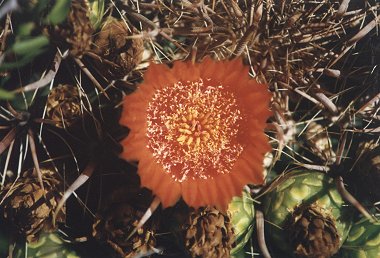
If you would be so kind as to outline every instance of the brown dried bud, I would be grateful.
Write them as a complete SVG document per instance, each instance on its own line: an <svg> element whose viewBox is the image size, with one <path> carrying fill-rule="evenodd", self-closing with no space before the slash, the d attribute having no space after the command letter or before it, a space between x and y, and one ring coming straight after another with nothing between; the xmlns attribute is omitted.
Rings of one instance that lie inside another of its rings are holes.
<svg viewBox="0 0 380 258"><path fill-rule="evenodd" d="M116 182L113 183L114 188L107 194L107 197L102 205L101 209L97 214L97 219L93 225L93 236L99 240L103 241L110 245L113 249L124 257L133 257L157 251L154 247L156 243L155 234L158 227L157 219L154 215L134 234L129 238L129 236L149 206L153 198L151 192L146 189L142 189L139 183L139 179L136 174L130 173L127 178L121 178Z"/></svg>
<svg viewBox="0 0 380 258"><path fill-rule="evenodd" d="M26 237L27 242L33 242L37 240L40 232L46 232L55 230L52 223L52 215L62 195L62 194L59 190L62 186L61 182L57 178L55 172L51 170L41 168L44 189L42 189L37 176L29 172L15 182L7 184L2 190L0 194L0 200L3 200L0 210L2 218L15 234L21 237ZM58 222L64 222L64 211L61 210L57 217Z"/></svg>
<svg viewBox="0 0 380 258"><path fill-rule="evenodd" d="M316 204L309 206L300 206L296 208L292 215L291 221L288 226L289 230L290 239L293 246L296 257L319 258L328 258L334 255L338 251L340 243L340 238L335 223L335 219L329 211L320 207Z"/></svg>
<svg viewBox="0 0 380 258"><path fill-rule="evenodd" d="M185 244L192 257L204 257L215 258L230 257L230 252L233 246L234 240L234 236L232 224L230 222L230 218L215 208L211 207L205 207L207 208L202 208L190 215L188 224L186 229Z"/></svg>
<svg viewBox="0 0 380 258"><path fill-rule="evenodd" d="M47 118L55 122L55 125L59 127L69 127L82 116L81 100L78 88L74 86L65 84L66 85L59 85L51 90L48 96L47 101L47 112L46 114Z"/></svg>
<svg viewBox="0 0 380 258"><path fill-rule="evenodd" d="M308 127L306 131L306 141L312 152L320 158L327 164L330 165L334 163L336 159L336 155L332 147L332 144L330 138L326 129L321 126L321 125L314 122L311 122Z"/></svg>
<svg viewBox="0 0 380 258"><path fill-rule="evenodd" d="M79 0L73 0L71 3L71 7L68 16L67 20L63 23L53 28L49 28L49 33L52 37L53 41L60 47L68 48L71 55L77 57L81 57L84 53L89 51L91 47L91 40L93 32L90 21L89 16L89 9L87 1Z"/></svg>
<svg viewBox="0 0 380 258"><path fill-rule="evenodd" d="M104 24L100 32L97 34L94 42L93 51L98 57L93 58L98 69L106 78L115 79L119 79L124 77L131 71L141 62L144 49L142 37L130 38L138 32L131 26L128 27L124 21L121 21L111 18Z"/></svg>
<svg viewBox="0 0 380 258"><path fill-rule="evenodd" d="M93 226L93 236L98 239L106 242L117 252L126 258L134 257L137 255L149 253L156 243L156 240L154 236L154 231L151 227L150 223L147 223L141 228L130 238L127 238L141 218L144 213L142 210L137 210L127 203L123 202L115 205L106 210L106 212L99 217Z"/></svg>

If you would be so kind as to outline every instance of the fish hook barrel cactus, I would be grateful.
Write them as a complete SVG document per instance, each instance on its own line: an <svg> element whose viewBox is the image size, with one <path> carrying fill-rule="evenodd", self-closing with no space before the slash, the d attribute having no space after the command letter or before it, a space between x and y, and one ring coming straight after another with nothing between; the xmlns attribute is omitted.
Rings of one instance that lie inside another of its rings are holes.
<svg viewBox="0 0 380 258"><path fill-rule="evenodd" d="M138 171L142 185L152 190L164 207L173 206L181 196L188 205L195 208L212 204L225 211L233 196L240 196L243 186L249 183L258 185L264 183L263 161L265 153L271 150L267 137L264 133L266 122L271 113L268 107L271 97L267 87L249 78L249 66L244 66L241 58L230 61L216 61L206 57L200 64L189 61L176 61L171 68L163 64L151 64L144 76L144 81L134 93L125 97L120 123L130 128L130 135L120 143L125 147L121 157L127 160L139 160Z"/></svg>
<svg viewBox="0 0 380 258"><path fill-rule="evenodd" d="M292 171L275 181L271 187L269 192L264 196L263 202L265 218L267 222L267 237L271 240L271 244L289 256L293 255L296 257L330 257L336 253L346 238L351 225L353 212L351 207L347 206L337 190L333 178L330 177L320 172L310 171Z"/></svg>

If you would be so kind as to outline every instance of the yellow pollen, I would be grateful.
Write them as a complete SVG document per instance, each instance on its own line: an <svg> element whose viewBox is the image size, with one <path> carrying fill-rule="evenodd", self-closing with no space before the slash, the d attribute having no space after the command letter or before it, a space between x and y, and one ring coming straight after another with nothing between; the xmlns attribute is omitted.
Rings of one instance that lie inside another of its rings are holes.
<svg viewBox="0 0 380 258"><path fill-rule="evenodd" d="M242 133L241 124L244 118L234 95L221 85L209 85L200 79L196 81L183 83L179 82L156 91L147 109L147 128L148 146L151 150L158 163L162 164L166 172L170 174L177 181L182 181L188 178L209 178L221 173L230 173L235 162L244 148L237 140L238 135Z"/></svg>
<svg viewBox="0 0 380 258"><path fill-rule="evenodd" d="M177 141L182 144L186 141L187 137L186 135L181 135L181 136L177 138Z"/></svg>
<svg viewBox="0 0 380 258"><path fill-rule="evenodd" d="M187 141L187 145L191 145L191 144L193 141L193 137L190 136Z"/></svg>

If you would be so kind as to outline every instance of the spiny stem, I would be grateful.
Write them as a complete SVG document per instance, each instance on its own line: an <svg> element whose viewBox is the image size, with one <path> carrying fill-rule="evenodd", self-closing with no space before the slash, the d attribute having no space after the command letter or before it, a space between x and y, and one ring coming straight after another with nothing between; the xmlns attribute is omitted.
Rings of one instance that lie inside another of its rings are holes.
<svg viewBox="0 0 380 258"><path fill-rule="evenodd" d="M17 88L19 89L14 90L15 93L24 92L35 90L36 90L47 85L48 84L55 78L56 73L57 73L60 66L60 64L62 60L62 56L57 52L54 59L54 68L51 69L44 77L37 81L27 85L23 87Z"/></svg>
<svg viewBox="0 0 380 258"><path fill-rule="evenodd" d="M242 54L245 48L248 44L255 36L257 33L257 26L254 24L247 28L247 30L238 43L233 54L232 53L231 58L233 58Z"/></svg>
<svg viewBox="0 0 380 258"><path fill-rule="evenodd" d="M379 15L376 17L369 23L364 27L354 36L350 39L349 39L347 43L350 47L351 46L356 43L362 38L366 35L379 24L380 24L380 15Z"/></svg>
<svg viewBox="0 0 380 258"><path fill-rule="evenodd" d="M361 214L367 218L372 222L376 222L378 220L368 212L355 197L350 194L346 189L344 185L343 178L339 176L335 180L337 188L337 189L340 194L345 200L353 205Z"/></svg>
<svg viewBox="0 0 380 258"><path fill-rule="evenodd" d="M336 165L338 166L341 163L345 148L347 140L347 133L344 132L340 139L337 151L336 159L335 164Z"/></svg>
<svg viewBox="0 0 380 258"><path fill-rule="evenodd" d="M149 207L144 214L140 220L137 225L129 235L128 234L127 240L131 238L137 231L137 230L141 228L152 215L153 213L157 208L161 202L159 198L157 197L155 197Z"/></svg>
<svg viewBox="0 0 380 258"><path fill-rule="evenodd" d="M8 150L7 156L5 161L3 173L0 187L0 190L3 189L4 186L7 173L7 171L10 159L11 159L11 155L13 148L15 140L13 140L10 145L9 148L9 152Z"/></svg>
<svg viewBox="0 0 380 258"><path fill-rule="evenodd" d="M372 105L373 105L378 101L380 100L380 93L377 94L377 95L370 100L360 108L358 110L356 113L364 113L366 108L371 106Z"/></svg>
<svg viewBox="0 0 380 258"><path fill-rule="evenodd" d="M106 93L104 89L91 73L88 69L83 63L80 59L76 58L74 58L75 62L79 65L80 68L94 84L96 88L98 88L109 100L109 97L107 93Z"/></svg>
<svg viewBox="0 0 380 258"><path fill-rule="evenodd" d="M350 0L343 0L340 5L338 10L336 14L337 17L342 17L346 12L347 11Z"/></svg>
<svg viewBox="0 0 380 258"><path fill-rule="evenodd" d="M334 103L322 92L317 89L314 93L315 98L319 100L323 106L329 110L332 114L337 115L338 113L338 109Z"/></svg>
<svg viewBox="0 0 380 258"><path fill-rule="evenodd" d="M86 167L82 173L69 187L65 192L58 204L56 209L53 215L53 226L55 226L55 224L56 218L59 212L62 208L68 198L81 186L90 178L94 171L96 166L94 162L90 160L90 162Z"/></svg>
<svg viewBox="0 0 380 258"><path fill-rule="evenodd" d="M43 183L42 174L42 173L40 169L39 163L37 155L35 142L32 130L30 129L28 129L28 134L31 152L34 165L34 166L36 170L39 182L44 195L45 198L45 191Z"/></svg>
<svg viewBox="0 0 380 258"><path fill-rule="evenodd" d="M259 247L261 251L264 258L271 258L271 256L268 249L265 241L264 224L264 216L263 212L258 209L256 211L256 219L257 235Z"/></svg>
<svg viewBox="0 0 380 258"><path fill-rule="evenodd" d="M4 34L3 34L0 50L0 54L1 56L4 52L6 47L6 43L7 37L9 33L9 29L11 18L9 13L7 13L7 15L4 28L3 31Z"/></svg>
<svg viewBox="0 0 380 258"><path fill-rule="evenodd" d="M18 128L19 127L15 127L11 129L7 134L0 142L0 155L5 151L14 140L16 136Z"/></svg>

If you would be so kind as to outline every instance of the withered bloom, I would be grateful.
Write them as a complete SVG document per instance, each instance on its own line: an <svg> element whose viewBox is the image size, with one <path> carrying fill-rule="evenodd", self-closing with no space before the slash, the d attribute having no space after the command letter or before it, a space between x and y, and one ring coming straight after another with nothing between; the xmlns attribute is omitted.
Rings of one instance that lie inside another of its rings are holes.
<svg viewBox="0 0 380 258"><path fill-rule="evenodd" d="M144 76L144 81L136 91L124 99L123 111L120 123L131 128L129 136L122 143L124 150L121 155L125 160L139 160L138 169L142 185L152 190L160 199L164 207L174 205L181 196L189 206L196 207L214 205L224 210L232 197L241 194L243 186L249 183L262 184L265 177L262 166L264 154L271 149L264 131L267 119L271 113L268 108L271 96L266 87L249 78L249 67L244 66L241 59L217 62L207 57L202 63L176 61L171 68L163 64L151 64Z"/></svg>

